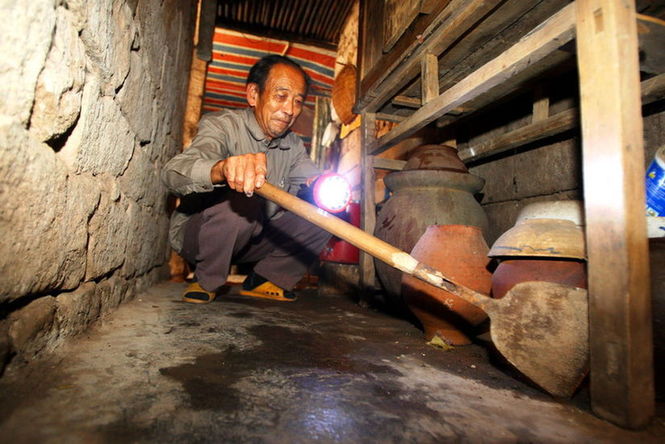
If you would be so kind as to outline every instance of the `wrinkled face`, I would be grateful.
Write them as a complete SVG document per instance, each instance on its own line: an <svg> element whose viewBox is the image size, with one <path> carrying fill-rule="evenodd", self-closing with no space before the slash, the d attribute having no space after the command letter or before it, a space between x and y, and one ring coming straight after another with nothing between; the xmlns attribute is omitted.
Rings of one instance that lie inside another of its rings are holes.
<svg viewBox="0 0 665 444"><path fill-rule="evenodd" d="M250 83L247 87L247 99L250 106L254 107L254 113L258 122L264 133L270 139L281 136L290 128L302 111L305 98L306 83L302 73L298 70L288 65L276 64L271 69L266 82L264 91L259 93L258 84Z"/></svg>

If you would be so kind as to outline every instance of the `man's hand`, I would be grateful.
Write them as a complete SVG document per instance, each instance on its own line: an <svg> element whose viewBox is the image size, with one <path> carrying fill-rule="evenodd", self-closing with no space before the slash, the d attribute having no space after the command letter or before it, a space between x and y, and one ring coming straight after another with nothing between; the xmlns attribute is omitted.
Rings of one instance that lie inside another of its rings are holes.
<svg viewBox="0 0 665 444"><path fill-rule="evenodd" d="M244 192L248 197L253 195L254 190L261 187L266 182L267 164L265 153L251 153L231 157L216 163L211 170L211 179L213 184L217 184L225 182L232 189L239 192Z"/></svg>

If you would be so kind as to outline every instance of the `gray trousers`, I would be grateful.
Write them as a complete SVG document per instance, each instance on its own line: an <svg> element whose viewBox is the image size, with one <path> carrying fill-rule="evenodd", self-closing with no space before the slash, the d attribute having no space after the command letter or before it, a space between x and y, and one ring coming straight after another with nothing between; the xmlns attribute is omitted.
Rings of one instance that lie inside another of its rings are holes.
<svg viewBox="0 0 665 444"><path fill-rule="evenodd" d="M331 236L324 230L290 212L286 211L275 219L268 219L265 214L265 200L257 195L248 198L243 193L228 191L222 200L193 215L186 223L182 255L187 261L195 267L195 274L200 286L209 291L215 291L226 283L231 263L257 262L254 268L255 272L286 290L290 290L294 287L317 257Z"/></svg>

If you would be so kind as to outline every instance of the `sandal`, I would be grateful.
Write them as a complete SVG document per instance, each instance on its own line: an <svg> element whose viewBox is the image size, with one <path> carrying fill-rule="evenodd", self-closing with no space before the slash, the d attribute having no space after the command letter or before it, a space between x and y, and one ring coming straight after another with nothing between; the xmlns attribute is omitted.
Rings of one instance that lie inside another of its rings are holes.
<svg viewBox="0 0 665 444"><path fill-rule="evenodd" d="M243 283L243 288L240 292L241 295L249 296L280 301L295 301L297 298L296 294L292 291L286 291L278 286L252 271L247 277Z"/></svg>
<svg viewBox="0 0 665 444"><path fill-rule="evenodd" d="M214 301L216 297L216 292L211 292L204 289L200 286L198 282L194 281L189 284L185 290L183 294L182 301L190 303L205 304L210 303Z"/></svg>

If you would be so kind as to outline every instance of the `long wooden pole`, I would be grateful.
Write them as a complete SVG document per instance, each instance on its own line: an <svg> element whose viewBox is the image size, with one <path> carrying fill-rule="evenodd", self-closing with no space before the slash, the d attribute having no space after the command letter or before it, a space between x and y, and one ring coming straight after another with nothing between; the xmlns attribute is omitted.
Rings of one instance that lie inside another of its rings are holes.
<svg viewBox="0 0 665 444"><path fill-rule="evenodd" d="M421 263L406 252L396 247L303 200L269 183L265 183L261 188L255 190L256 194L272 201L340 238L347 241L361 250L397 269L456 295L483 309L489 309L489 305L493 305L493 300L460 284L445 276L439 271Z"/></svg>

